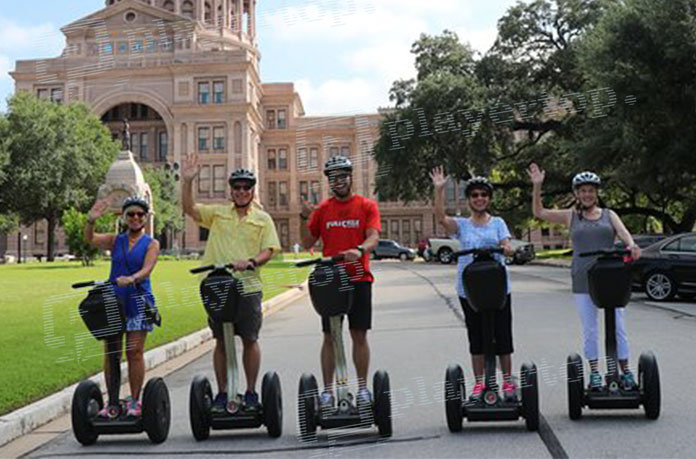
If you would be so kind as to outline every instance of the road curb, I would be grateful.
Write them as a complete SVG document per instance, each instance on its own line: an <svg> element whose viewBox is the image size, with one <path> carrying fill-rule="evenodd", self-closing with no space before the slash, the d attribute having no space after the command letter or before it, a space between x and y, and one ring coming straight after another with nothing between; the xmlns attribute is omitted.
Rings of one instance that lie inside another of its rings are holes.
<svg viewBox="0 0 696 459"><path fill-rule="evenodd" d="M0 417L0 448L14 440L69 412L74 391L79 383L78 382L31 404ZM144 357L146 370L150 370L201 345L212 338L211 330L207 328L198 331L172 342L146 352ZM283 309L307 293L307 280L305 282L264 302L262 308L264 317L271 315ZM105 388L103 371L87 379L97 383L100 387ZM124 361L121 368L122 379L121 384L127 381L127 365Z"/></svg>

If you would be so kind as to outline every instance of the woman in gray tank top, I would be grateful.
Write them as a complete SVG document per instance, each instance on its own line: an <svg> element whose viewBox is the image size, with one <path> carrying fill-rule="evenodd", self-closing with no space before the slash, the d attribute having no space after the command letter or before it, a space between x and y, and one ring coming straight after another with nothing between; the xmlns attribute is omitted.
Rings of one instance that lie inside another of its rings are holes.
<svg viewBox="0 0 696 459"><path fill-rule="evenodd" d="M552 210L544 208L541 197L541 189L546 173L533 163L529 168L528 173L533 184L533 213L535 217L552 223L562 224L570 228L570 235L573 245L572 272L572 290L577 310L582 323L584 347L584 353L590 364L590 388L600 390L602 382L598 362L599 355L598 344L598 309L591 299L589 293L587 276L588 270L595 257L580 258L579 253L613 248L615 236L618 236L632 253L632 257L637 260L640 256L640 250L618 215L610 209L599 208L598 190L601 184L600 178L592 172L582 172L573 177L572 188L577 202L574 209ZM628 365L629 357L628 339L624 322L625 308L616 308L616 327L618 358L622 371L622 383L627 388L636 387L635 379Z"/></svg>

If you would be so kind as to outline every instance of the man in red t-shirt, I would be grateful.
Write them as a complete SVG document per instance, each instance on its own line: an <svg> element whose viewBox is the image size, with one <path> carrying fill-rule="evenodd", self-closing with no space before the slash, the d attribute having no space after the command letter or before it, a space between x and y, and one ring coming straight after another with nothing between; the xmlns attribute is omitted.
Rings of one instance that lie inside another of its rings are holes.
<svg viewBox="0 0 696 459"><path fill-rule="evenodd" d="M301 215L301 236L304 247L310 249L321 238L323 246L323 255L328 257L341 254L345 256L344 266L354 287L353 302L348 318L353 347L353 357L359 382L358 403L372 403L372 397L366 385L370 355L367 332L371 327L372 303L371 287L374 279L369 269L369 253L377 246L381 225L379 210L375 201L352 193L352 175L353 165L347 157L335 156L326 161L324 173L328 178L333 197L323 201L316 209L304 200ZM335 359L328 318L322 318L322 326L324 337L321 352L321 360L324 385L324 391L320 399L322 406L333 405L333 381L335 365Z"/></svg>

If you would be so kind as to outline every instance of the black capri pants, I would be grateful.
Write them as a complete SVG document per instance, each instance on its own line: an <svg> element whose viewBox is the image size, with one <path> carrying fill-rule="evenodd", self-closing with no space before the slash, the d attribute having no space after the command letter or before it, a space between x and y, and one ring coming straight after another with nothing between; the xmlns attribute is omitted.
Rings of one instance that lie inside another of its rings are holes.
<svg viewBox="0 0 696 459"><path fill-rule="evenodd" d="M513 353L512 323L511 304L511 295L508 293L505 307L495 312L495 351L496 355L504 355ZM459 297L460 302L465 318L468 335L470 353L473 355L479 355L484 354L483 315L473 310L468 302L465 298Z"/></svg>

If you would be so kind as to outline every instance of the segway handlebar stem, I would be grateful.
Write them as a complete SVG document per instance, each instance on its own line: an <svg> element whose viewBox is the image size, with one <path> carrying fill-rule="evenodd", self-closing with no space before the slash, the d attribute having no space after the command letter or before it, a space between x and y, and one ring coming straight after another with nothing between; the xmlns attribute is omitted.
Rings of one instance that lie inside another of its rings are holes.
<svg viewBox="0 0 696 459"><path fill-rule="evenodd" d="M590 252L585 252L578 255L581 257L600 256L604 255L605 256L622 256L631 255L631 251L626 249L604 249Z"/></svg>
<svg viewBox="0 0 696 459"><path fill-rule="evenodd" d="M298 262L294 265L297 267L304 267L317 264L330 264L340 262L345 260L345 255L334 255L336 256L329 257L319 258Z"/></svg>
<svg viewBox="0 0 696 459"><path fill-rule="evenodd" d="M467 255L472 254L476 255L481 254L490 254L501 253L499 254L505 253L501 247L483 247L481 248L475 248L458 251L453 253L452 256L456 258Z"/></svg>
<svg viewBox="0 0 696 459"><path fill-rule="evenodd" d="M116 285L118 284L114 281L110 281L106 280L108 281L92 281L82 282L76 283L72 285L72 288L76 289L95 286L110 285Z"/></svg>
<svg viewBox="0 0 696 459"><path fill-rule="evenodd" d="M234 269L234 262L229 264L212 264L190 269L190 273L194 274L198 274L204 272L223 269ZM253 271L256 269L252 266L249 266L245 269L248 271Z"/></svg>

